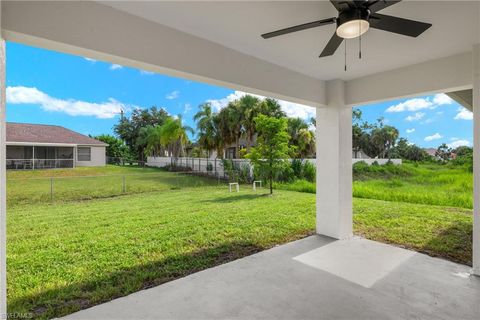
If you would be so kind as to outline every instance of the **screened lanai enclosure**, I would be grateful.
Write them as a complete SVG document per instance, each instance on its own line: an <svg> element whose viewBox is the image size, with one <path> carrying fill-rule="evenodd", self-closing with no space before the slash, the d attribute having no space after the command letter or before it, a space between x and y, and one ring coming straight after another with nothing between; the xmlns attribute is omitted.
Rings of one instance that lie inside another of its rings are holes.
<svg viewBox="0 0 480 320"><path fill-rule="evenodd" d="M65 168L74 168L74 147L64 146L12 146L7 146L6 158L6 165L7 169L13 169L17 170L26 169L42 169Z"/></svg>

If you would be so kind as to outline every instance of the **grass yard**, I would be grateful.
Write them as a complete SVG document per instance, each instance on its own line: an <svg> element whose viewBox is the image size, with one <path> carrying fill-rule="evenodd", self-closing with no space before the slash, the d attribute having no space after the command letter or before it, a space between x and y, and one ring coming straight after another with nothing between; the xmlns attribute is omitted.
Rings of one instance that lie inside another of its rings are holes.
<svg viewBox="0 0 480 320"><path fill-rule="evenodd" d="M17 206L9 211L8 222L8 303L10 312L32 312L37 318L49 318L62 315L152 286L283 243L300 238L312 233L315 219L314 211L315 199L311 194L283 191L271 197L249 191L238 193L229 193L228 188L206 187L199 188L131 195L116 198L67 203L60 205L37 205Z"/></svg>
<svg viewBox="0 0 480 320"><path fill-rule="evenodd" d="M20 204L26 204L69 201L111 197L126 194L141 193L155 191L165 191L190 187L212 186L219 184L215 179L198 177L187 173L172 173L157 168L123 167L110 165L103 167L81 167L73 169L7 171L7 201L9 206L14 206Z"/></svg>
<svg viewBox="0 0 480 320"><path fill-rule="evenodd" d="M435 164L423 164L416 166L410 163L406 163L391 172L379 166L378 172L354 173L353 192L353 196L357 198L375 199L399 202L447 206L473 209L473 177L466 167L453 167ZM300 180L286 184L278 184L275 188L286 190L315 193L315 184L307 181Z"/></svg>
<svg viewBox="0 0 480 320"><path fill-rule="evenodd" d="M168 281L284 243L313 234L315 227L315 196L302 181L298 182L298 191L275 190L272 197L264 195L268 190L251 191L251 187L241 186L241 193L229 193L225 183L218 185L216 180L191 176L179 178L174 174L156 169L106 167L20 172L8 172L8 183L8 306L10 312L31 313L34 318L44 319L60 316ZM401 173L364 174L356 177L355 185L386 182L396 176L404 185L389 184L383 194L393 193L392 199L409 201L388 201L354 197L354 233L370 239L385 242L466 264L471 264L472 213L466 204L441 206L421 204L423 198L399 197L408 192L407 183L414 187L423 181L424 185L413 190L431 195L430 201L434 201L432 189L441 190L442 183L449 190L462 194L460 187L469 177L461 172L454 172L450 181L446 169L442 168L432 177L431 169L408 165ZM24 194L32 196L45 188L37 181L49 181L50 175L55 175L56 198L52 203L48 197L28 199ZM127 176L127 194L118 191L117 177ZM59 181L70 181L71 185L61 190ZM412 173L412 168L425 171L423 177ZM65 177L77 174L85 176L98 176L85 178ZM364 196L382 197L373 192ZM444 194L440 192L438 199L446 199ZM30 173L36 179L28 179Z"/></svg>

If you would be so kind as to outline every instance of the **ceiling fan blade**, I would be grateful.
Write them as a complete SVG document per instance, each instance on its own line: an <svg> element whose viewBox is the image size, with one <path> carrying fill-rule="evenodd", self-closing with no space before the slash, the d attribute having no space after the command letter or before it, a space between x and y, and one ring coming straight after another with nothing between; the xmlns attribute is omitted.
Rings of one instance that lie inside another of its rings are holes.
<svg viewBox="0 0 480 320"><path fill-rule="evenodd" d="M370 27L377 29L412 37L417 37L433 25L431 24L417 21L386 15L376 13L370 15L370 21L369 19Z"/></svg>
<svg viewBox="0 0 480 320"><path fill-rule="evenodd" d="M335 32L323 50L319 57L324 57L333 55L339 46L340 46L344 39L338 36Z"/></svg>
<svg viewBox="0 0 480 320"><path fill-rule="evenodd" d="M372 0L367 3L367 6L371 13L374 13L381 10L386 8L397 3L401 1L402 0Z"/></svg>
<svg viewBox="0 0 480 320"><path fill-rule="evenodd" d="M340 12L347 9L351 8L351 5L349 3L349 1L343 0L330 0L331 4Z"/></svg>
<svg viewBox="0 0 480 320"><path fill-rule="evenodd" d="M304 30L321 26L331 24L336 22L336 18L328 18L330 19L325 19L311 22L279 30L267 33L260 35L265 39L266 39L286 34Z"/></svg>

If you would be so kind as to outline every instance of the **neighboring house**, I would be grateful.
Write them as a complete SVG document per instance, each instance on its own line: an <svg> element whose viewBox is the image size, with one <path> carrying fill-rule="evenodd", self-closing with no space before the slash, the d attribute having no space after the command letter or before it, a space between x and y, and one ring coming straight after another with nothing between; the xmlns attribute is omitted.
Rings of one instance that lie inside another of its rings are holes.
<svg viewBox="0 0 480 320"><path fill-rule="evenodd" d="M242 137L243 138L240 138L238 142L238 146L234 143L227 145L224 149L224 158L227 159L239 159L240 155L238 154L239 150L246 149L248 143L246 139ZM255 135L252 142L252 146L256 146L256 135Z"/></svg>
<svg viewBox="0 0 480 320"><path fill-rule="evenodd" d="M364 151L360 149L361 150L352 150L352 159L369 159L372 158L368 156Z"/></svg>
<svg viewBox="0 0 480 320"><path fill-rule="evenodd" d="M436 154L437 150L436 148L424 148L424 151L431 156L435 158L437 158Z"/></svg>
<svg viewBox="0 0 480 320"><path fill-rule="evenodd" d="M106 148L108 145L103 142L97 140L70 130L60 126L16 123L7 123L6 126L6 161L7 169L35 169L58 168L73 168L79 166L105 166L106 162Z"/></svg>

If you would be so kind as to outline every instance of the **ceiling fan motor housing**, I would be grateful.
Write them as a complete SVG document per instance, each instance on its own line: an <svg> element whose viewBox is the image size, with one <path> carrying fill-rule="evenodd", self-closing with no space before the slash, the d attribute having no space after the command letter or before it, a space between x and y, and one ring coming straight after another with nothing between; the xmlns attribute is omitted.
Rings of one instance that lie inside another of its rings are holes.
<svg viewBox="0 0 480 320"><path fill-rule="evenodd" d="M338 18L336 19L337 27L337 32L338 36L348 39L357 37L364 33L369 29L369 25L370 11L364 8L356 8L354 9L345 10L340 12Z"/></svg>

